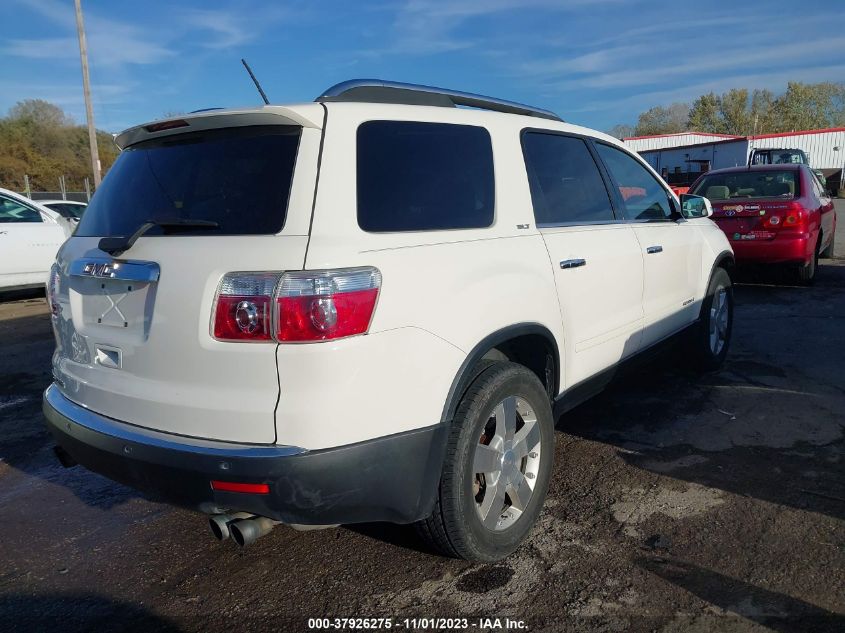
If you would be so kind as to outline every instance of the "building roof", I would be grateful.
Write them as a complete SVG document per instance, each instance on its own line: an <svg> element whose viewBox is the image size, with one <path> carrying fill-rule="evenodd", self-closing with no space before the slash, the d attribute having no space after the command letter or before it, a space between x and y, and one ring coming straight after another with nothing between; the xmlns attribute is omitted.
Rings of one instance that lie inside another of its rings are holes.
<svg viewBox="0 0 845 633"><path fill-rule="evenodd" d="M663 148L656 148L639 150L639 153L647 153L663 151L671 151L696 148L704 146L718 145L742 141L750 141L773 138L798 136L805 135L812 135L826 133L845 132L845 127L835 127L832 128L787 132L748 136L729 136L721 140L717 140L699 143L688 144ZM675 135L656 135L655 138L663 136L677 136ZM727 135L713 135L711 136L727 136ZM700 134L698 133L686 133L689 134ZM652 138L650 137L638 137L641 138ZM761 149L771 149L766 147Z"/></svg>
<svg viewBox="0 0 845 633"><path fill-rule="evenodd" d="M719 140L713 140L704 142L660 148L638 150L638 153L645 153L667 151L673 151L687 149L698 148L715 145L719 145L746 141L750 139L746 137L741 137L732 137Z"/></svg>
<svg viewBox="0 0 845 633"><path fill-rule="evenodd" d="M657 138L663 138L687 135L692 135L712 137L717 137L731 139L742 138L739 136L726 134L689 131L684 131L686 132L639 136L626 137L622 139L623 141L652 139Z"/></svg>
<svg viewBox="0 0 845 633"><path fill-rule="evenodd" d="M816 134L836 132L845 132L845 127L833 127L831 128L825 128L809 130L786 132L757 135L745 137L749 140L768 138L783 137Z"/></svg>
<svg viewBox="0 0 845 633"><path fill-rule="evenodd" d="M845 132L845 127L834 127L817 129L743 136L712 133L690 132L633 137L625 137L623 141L671 137L687 135L714 137L722 138L724 140L701 143L689 144L681 146L676 146L663 149L682 149L688 147L695 147L701 145L709 145L713 143L722 143L741 140L747 140L751 141L760 139L829 133L841 132ZM656 148L642 151L658 151Z"/></svg>

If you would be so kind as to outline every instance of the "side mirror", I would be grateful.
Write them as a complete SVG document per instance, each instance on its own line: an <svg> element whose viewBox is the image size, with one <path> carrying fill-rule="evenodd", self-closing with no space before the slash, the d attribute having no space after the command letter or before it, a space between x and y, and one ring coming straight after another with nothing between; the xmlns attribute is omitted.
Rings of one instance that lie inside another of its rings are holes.
<svg viewBox="0 0 845 633"><path fill-rule="evenodd" d="M682 194L680 198L682 210L681 213L684 218L691 219L707 217L711 217L713 213L712 205L706 197L689 194Z"/></svg>

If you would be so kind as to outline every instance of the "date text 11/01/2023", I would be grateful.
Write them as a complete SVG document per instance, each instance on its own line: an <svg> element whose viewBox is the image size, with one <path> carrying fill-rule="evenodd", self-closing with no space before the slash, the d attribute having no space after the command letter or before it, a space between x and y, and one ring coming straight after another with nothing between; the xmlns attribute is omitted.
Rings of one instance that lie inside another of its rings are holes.
<svg viewBox="0 0 845 633"><path fill-rule="evenodd" d="M489 631L512 630L527 631L528 627L524 620L504 617L454 618L417 617L413 618L308 618L308 630L385 630L392 629L446 631L470 630Z"/></svg>

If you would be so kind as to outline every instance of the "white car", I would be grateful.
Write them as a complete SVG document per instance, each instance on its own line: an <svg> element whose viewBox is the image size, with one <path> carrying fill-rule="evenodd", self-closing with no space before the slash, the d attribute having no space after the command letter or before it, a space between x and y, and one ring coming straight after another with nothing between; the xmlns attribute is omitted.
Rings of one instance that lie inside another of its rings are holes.
<svg viewBox="0 0 845 633"><path fill-rule="evenodd" d="M43 409L63 459L210 514L214 535L248 544L280 522L300 527L379 521L416 524L432 545L445 554L489 562L504 557L524 541L541 509L552 469L555 417L598 391L619 364L675 335L684 334L699 365L716 369L727 354L732 322L731 249L704 197L677 198L648 165L610 136L565 123L550 112L476 95L405 84L358 80L333 87L311 104L206 112L130 128L116 137L123 150L58 259L48 288L58 345Z"/></svg>
<svg viewBox="0 0 845 633"><path fill-rule="evenodd" d="M70 200L64 200L59 199L55 200L38 200L39 204L48 208L55 212L59 213L74 228L78 223L87 207L87 203Z"/></svg>
<svg viewBox="0 0 845 633"><path fill-rule="evenodd" d="M23 196L5 189L0 189L0 291L41 286L45 284L59 248L71 231L66 221L58 214Z"/></svg>

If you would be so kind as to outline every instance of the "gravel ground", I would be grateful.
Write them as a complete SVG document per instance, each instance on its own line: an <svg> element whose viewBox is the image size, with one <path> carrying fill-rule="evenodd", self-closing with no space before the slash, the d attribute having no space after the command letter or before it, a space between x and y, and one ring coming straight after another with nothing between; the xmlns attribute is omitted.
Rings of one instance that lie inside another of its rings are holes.
<svg viewBox="0 0 845 633"><path fill-rule="evenodd" d="M282 526L246 550L211 539L204 517L155 502L80 468L63 469L56 463L40 415L40 393L48 382L53 340L43 297L0 297L0 576L0 630L256 630L306 631L309 617L393 617L467 617L470 630L504 630L506 616L532 631L844 631L845 623L845 468L842 463L845 413L845 259L824 261L814 288L794 287L778 273L744 273L736 290L737 306L732 349L723 371L702 377L685 370L678 350L618 376L610 388L559 421L554 472L547 507L529 542L504 563L486 567L427 554L409 529L383 525L353 526L318 532L298 532ZM840 200L839 257L845 256L845 204Z"/></svg>

